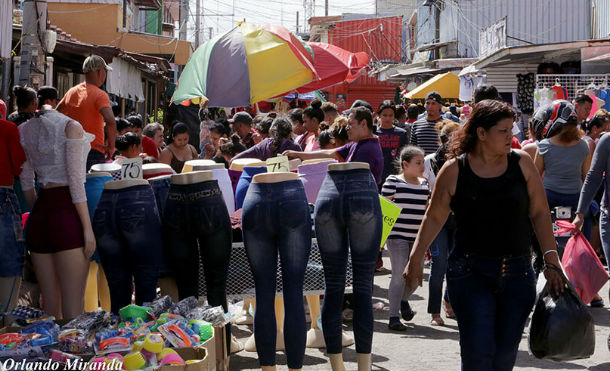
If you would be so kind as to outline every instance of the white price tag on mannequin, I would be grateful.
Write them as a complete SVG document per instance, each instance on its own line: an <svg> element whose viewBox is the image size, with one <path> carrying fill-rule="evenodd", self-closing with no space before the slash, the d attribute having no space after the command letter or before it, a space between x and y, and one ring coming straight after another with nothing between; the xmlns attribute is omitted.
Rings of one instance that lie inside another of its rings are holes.
<svg viewBox="0 0 610 371"><path fill-rule="evenodd" d="M121 161L121 179L143 179L143 169L142 171L143 162L142 158L138 157L139 158L134 158L128 159L126 158Z"/></svg>
<svg viewBox="0 0 610 371"><path fill-rule="evenodd" d="M270 173L277 172L290 172L290 170L289 161L287 156L281 156L277 157L273 157L266 160L267 171Z"/></svg>

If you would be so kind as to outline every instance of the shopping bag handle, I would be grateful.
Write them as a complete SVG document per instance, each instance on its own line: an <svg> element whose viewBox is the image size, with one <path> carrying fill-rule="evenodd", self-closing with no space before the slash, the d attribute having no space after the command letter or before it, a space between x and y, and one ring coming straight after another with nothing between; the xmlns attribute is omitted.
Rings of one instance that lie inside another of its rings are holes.
<svg viewBox="0 0 610 371"><path fill-rule="evenodd" d="M555 232L555 233L560 235L569 232L573 232L574 236L580 232L573 223L570 222L566 220L556 220L555 223L560 229L556 231Z"/></svg>

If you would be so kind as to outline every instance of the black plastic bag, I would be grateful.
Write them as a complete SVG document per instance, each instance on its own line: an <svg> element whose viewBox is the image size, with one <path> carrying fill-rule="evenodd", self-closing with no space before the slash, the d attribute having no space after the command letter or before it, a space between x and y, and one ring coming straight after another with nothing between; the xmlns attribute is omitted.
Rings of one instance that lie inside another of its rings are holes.
<svg viewBox="0 0 610 371"><path fill-rule="evenodd" d="M529 338L529 344L532 354L537 358L561 362L588 358L594 353L595 345L595 338L594 321L588 310L563 273L561 272L567 287L559 296L550 293L545 286L538 296L531 323Z"/></svg>

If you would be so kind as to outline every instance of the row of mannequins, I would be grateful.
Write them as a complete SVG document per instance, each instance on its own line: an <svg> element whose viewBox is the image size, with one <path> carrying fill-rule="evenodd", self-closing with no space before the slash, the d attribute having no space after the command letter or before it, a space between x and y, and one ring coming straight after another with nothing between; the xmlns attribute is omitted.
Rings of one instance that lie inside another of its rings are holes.
<svg viewBox="0 0 610 371"><path fill-rule="evenodd" d="M382 219L376 183L366 163L338 163L331 161L303 164L298 174L291 172L267 173L262 164L249 159L235 164L231 171L242 172L235 188L235 204L230 177L224 166L197 160L186 164L182 174L174 174L162 164L144 165L144 179L115 180L107 171L88 174L86 187L89 202L94 202L93 227L110 292L112 311L131 303L132 281L135 285L136 304L154 300L157 282L163 291L171 293L174 279L178 299L198 295L199 265L203 266L209 304L227 309L226 284L232 245L231 213L233 208L241 208L244 245L255 283L254 316L254 334L248 347L256 349L262 370L274 370L276 366L276 349L285 349L288 369L297 370L302 368L306 345L325 344L332 370L344 370L342 347L350 344L342 330L343 295L349 253L352 259L354 304L354 335L359 370L370 370L373 327L372 298L373 274L381 239ZM307 332L303 298L303 285L313 237L317 238L323 264L326 289L322 309L317 295L307 297L313 327ZM279 260L282 267L283 293L276 299L276 268ZM315 237L312 232L309 203L315 203ZM230 345L230 325L227 325L227 341ZM321 312L322 331L317 324Z"/></svg>

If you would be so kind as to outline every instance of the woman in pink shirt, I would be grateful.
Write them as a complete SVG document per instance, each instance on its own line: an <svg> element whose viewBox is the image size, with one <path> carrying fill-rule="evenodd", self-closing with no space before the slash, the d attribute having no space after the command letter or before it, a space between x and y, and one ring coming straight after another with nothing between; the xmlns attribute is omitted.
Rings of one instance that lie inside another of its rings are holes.
<svg viewBox="0 0 610 371"><path fill-rule="evenodd" d="M321 149L318 140L320 123L324 120L324 113L321 109L322 102L316 98L311 103L303 112L303 123L307 133L300 139L298 144L302 147L304 152L311 152Z"/></svg>

